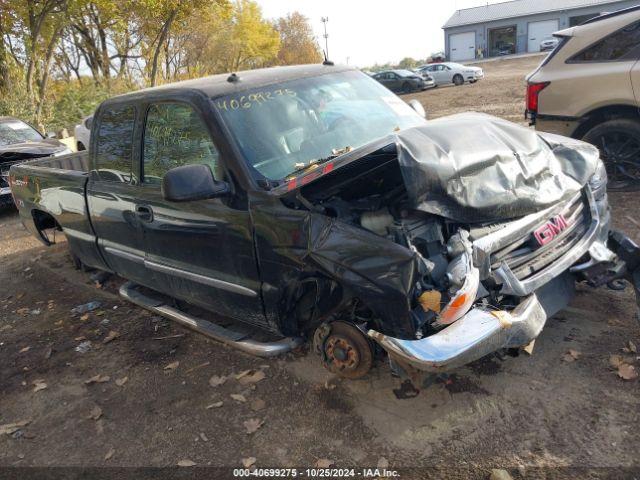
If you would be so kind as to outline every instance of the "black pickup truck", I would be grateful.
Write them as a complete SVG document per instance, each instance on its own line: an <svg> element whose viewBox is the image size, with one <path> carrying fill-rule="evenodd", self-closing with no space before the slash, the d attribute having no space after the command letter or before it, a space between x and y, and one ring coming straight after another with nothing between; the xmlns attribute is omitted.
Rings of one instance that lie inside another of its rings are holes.
<svg viewBox="0 0 640 480"><path fill-rule="evenodd" d="M85 266L116 273L128 280L119 291L131 301L248 352L267 356L287 351L309 338L327 368L349 378L363 376L385 350L395 371L410 376L453 369L500 349L526 346L538 336L548 318L571 302L576 281L596 287L627 279L637 289L638 247L621 233L611 231L605 171L596 149L579 141L537 132L487 115L463 114L430 121L362 72L341 66L317 65L256 70L165 85L109 99L96 112L90 151L12 166L9 180L24 226L48 245L50 228L63 230L73 255ZM213 312L279 337L259 341L232 327L223 327L187 311L185 304Z"/></svg>

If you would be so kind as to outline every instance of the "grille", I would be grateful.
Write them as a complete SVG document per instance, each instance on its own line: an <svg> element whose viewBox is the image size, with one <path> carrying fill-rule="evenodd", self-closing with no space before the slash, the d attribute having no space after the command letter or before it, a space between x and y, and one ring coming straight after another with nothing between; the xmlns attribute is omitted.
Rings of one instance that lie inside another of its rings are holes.
<svg viewBox="0 0 640 480"><path fill-rule="evenodd" d="M535 226L525 235L499 250L492 253L490 259L492 271L498 268L505 263L519 280L523 280L543 270L574 247L587 232L591 222L589 206L583 194L569 204L562 214L567 221L568 227L559 233L547 244L540 246L534 237L533 232L547 223L551 219L545 219Z"/></svg>

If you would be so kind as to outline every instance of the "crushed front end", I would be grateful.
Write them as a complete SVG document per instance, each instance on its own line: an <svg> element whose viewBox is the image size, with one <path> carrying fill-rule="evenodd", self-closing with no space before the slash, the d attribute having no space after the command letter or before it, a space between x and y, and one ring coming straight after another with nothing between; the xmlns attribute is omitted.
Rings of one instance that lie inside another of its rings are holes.
<svg viewBox="0 0 640 480"><path fill-rule="evenodd" d="M596 199L589 185L567 202L511 222L474 227L463 233L471 238L462 253L452 261L466 266L457 275L464 283L451 283L456 289L449 303L436 318L434 324L446 327L423 338L412 340L393 338L370 328L367 334L388 352L393 361L407 372L412 368L423 371L440 372L457 368L500 349L524 347L537 338L549 317L568 305L573 297L575 283L583 281L593 287L608 285L615 281L628 280L638 293L640 249L628 238L619 232L609 232L610 216L605 191ZM454 317L447 318L446 314L454 304L460 306ZM460 298L473 298L472 306ZM467 264L469 255L473 260Z"/></svg>
<svg viewBox="0 0 640 480"><path fill-rule="evenodd" d="M288 199L293 209L308 211L309 225L320 224L323 228L310 228L305 258L314 261L313 271L321 270L340 286L347 305L353 305L353 314L325 319L326 326L335 318L352 323L388 353L397 371L423 371L440 372L454 369L501 349L527 346L538 337L548 318L567 306L574 296L577 281L598 287L627 280L638 286L640 249L623 234L610 231L611 218L606 192L606 171L594 146L562 137L538 134L524 127L484 115L465 114L432 121L427 125L404 131L337 160L326 176L316 169L289 183Z"/></svg>

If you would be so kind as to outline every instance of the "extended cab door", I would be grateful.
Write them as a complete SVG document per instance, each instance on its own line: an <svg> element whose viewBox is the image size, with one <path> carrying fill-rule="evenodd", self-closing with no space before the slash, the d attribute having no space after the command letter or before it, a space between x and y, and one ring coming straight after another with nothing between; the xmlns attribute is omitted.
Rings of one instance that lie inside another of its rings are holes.
<svg viewBox="0 0 640 480"><path fill-rule="evenodd" d="M99 249L110 267L121 276L148 285L148 276L144 264L144 245L140 213L136 209L137 179L133 168L134 160L134 133L138 109L133 104L104 104L96 117L95 134L92 143L91 153L93 161L87 186L87 201L90 219L98 240Z"/></svg>
<svg viewBox="0 0 640 480"><path fill-rule="evenodd" d="M207 164L217 180L228 180L218 150L202 113L207 107L203 104L168 100L147 104L142 142L142 167L141 190L137 199L138 207L143 207L150 214L143 225L147 267L154 272L155 282L163 292L224 315L266 326L260 293L261 283L259 278L253 242L252 225L247 204L239 194L230 194L223 198L184 202L169 202L164 199L161 191L162 177L173 168L189 164Z"/></svg>

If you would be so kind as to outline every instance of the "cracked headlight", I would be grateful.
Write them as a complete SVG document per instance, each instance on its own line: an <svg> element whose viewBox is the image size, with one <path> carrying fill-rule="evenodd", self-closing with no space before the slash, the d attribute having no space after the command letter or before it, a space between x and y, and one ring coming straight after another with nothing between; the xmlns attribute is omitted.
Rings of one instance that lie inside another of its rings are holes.
<svg viewBox="0 0 640 480"><path fill-rule="evenodd" d="M600 159L596 168L595 172L589 181L589 185L591 189L595 199L598 200L604 197L606 193L608 178L605 165L601 159Z"/></svg>

